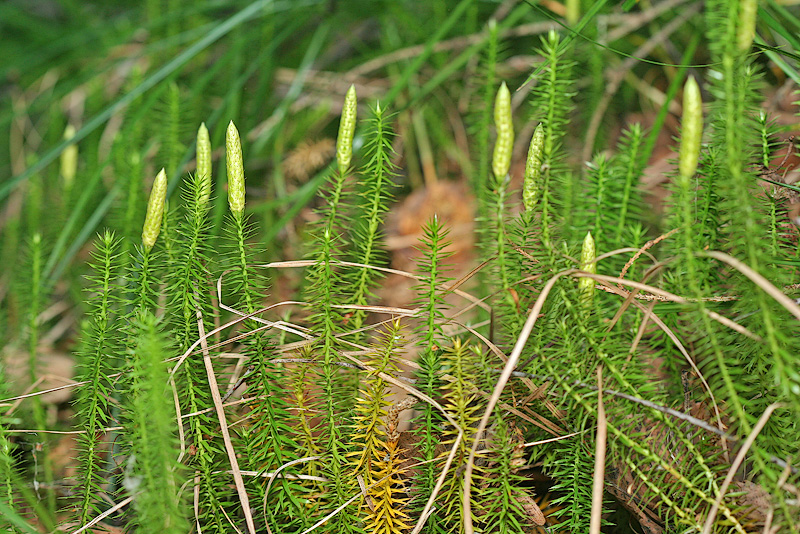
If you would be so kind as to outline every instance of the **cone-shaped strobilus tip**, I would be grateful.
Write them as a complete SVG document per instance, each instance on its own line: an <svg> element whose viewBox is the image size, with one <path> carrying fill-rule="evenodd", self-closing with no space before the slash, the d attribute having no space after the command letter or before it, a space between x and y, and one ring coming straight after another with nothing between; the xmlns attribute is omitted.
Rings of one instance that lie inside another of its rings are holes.
<svg viewBox="0 0 800 534"><path fill-rule="evenodd" d="M228 193L229 205L232 213L238 217L243 214L245 202L245 179L243 167L243 160L241 143L239 133L232 120L228 126L226 133L226 160L228 184Z"/></svg>
<svg viewBox="0 0 800 534"><path fill-rule="evenodd" d="M212 153L209 133L205 124L201 123L197 133L196 150L196 172L201 181L201 199L203 204L207 203L210 197L212 185Z"/></svg>
<svg viewBox="0 0 800 534"><path fill-rule="evenodd" d="M701 145L703 129L703 119L702 102L699 85L691 75L687 80L684 87L683 110L679 160L679 176L681 180L691 180L697 168Z"/></svg>
<svg viewBox="0 0 800 534"><path fill-rule="evenodd" d="M347 93L342 111L336 146L336 155L339 171L342 175L346 173L351 162L353 149L353 141L356 124L357 114L357 99L355 86L351 85Z"/></svg>
<svg viewBox="0 0 800 534"><path fill-rule="evenodd" d="M494 149L492 164L492 168L496 178L501 179L507 175L510 167L512 153L514 140L514 132L513 125L510 93L505 83L503 83L497 93L494 110L494 115L497 137Z"/></svg>
<svg viewBox="0 0 800 534"><path fill-rule="evenodd" d="M78 153L78 148L76 144L72 143L65 147L60 156L60 172L65 190L69 191L71 188L77 173ZM76 129L71 124L66 127L62 138L67 141L73 138L76 133Z"/></svg>
<svg viewBox="0 0 800 534"><path fill-rule="evenodd" d="M745 53L749 51L752 45L754 39L757 19L758 4L758 0L740 0L739 5L737 36L737 48L739 52Z"/></svg>
<svg viewBox="0 0 800 534"><path fill-rule="evenodd" d="M583 242L581 251L580 266L580 270L593 274L597 274L596 257L596 247L595 242L590 232L588 232ZM586 306L590 306L594 295L596 281L592 278L586 277L579 278L579 287L581 295L581 300Z"/></svg>
<svg viewBox="0 0 800 534"><path fill-rule="evenodd" d="M155 179L150 193L142 235L142 243L148 252L154 245L160 232L163 215L165 208L167 189L167 177L164 169L162 168L157 175Z"/></svg>
<svg viewBox="0 0 800 534"><path fill-rule="evenodd" d="M523 184L523 204L526 211L532 211L535 207L538 200L539 188L539 184L542 168L542 159L544 148L544 132L543 125L540 123L536 128L530 144L526 162L525 174Z"/></svg>

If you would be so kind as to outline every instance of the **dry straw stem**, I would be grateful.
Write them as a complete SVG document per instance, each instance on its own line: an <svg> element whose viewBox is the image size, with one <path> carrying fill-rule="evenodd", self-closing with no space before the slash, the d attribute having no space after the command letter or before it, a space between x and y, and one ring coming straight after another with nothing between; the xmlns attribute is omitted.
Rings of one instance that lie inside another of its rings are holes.
<svg viewBox="0 0 800 534"><path fill-rule="evenodd" d="M352 158L353 146L353 141L357 117L357 99L355 86L351 85L347 92L342 111L336 145L336 154L337 162L340 174L343 175L347 172Z"/></svg>
<svg viewBox="0 0 800 534"><path fill-rule="evenodd" d="M564 276L591 277L599 281L625 285L664 296L676 302L686 303L688 300L651 286L628 280L583 272L573 269L557 273L546 283L532 308L498 380L476 431L476 435L480 435L485 431L491 414L499 401L501 393L516 368L523 349L534 327L546 300L558 279ZM755 281L759 278L758 284L800 319L800 308L762 277L734 258L719 252L709 252L708 255L727 262ZM667 334L701 380L711 399L719 428L724 431L718 406L710 387L683 345L671 329L656 314L651 314L652 320ZM465 471L463 500L465 521L464 528L466 534L474 534L471 511L470 497L475 457L480 440L476 440L471 449ZM633 301L634 306L644 308L640 303ZM616 292L617 288L610 288ZM717 321L721 318L714 317ZM780 295L774 295L775 291Z"/></svg>
<svg viewBox="0 0 800 534"><path fill-rule="evenodd" d="M514 134L510 93L504 81L497 93L495 102L494 113L494 117L497 134L492 163L492 168L496 178L501 179L505 177L508 173L510 166L513 149L514 138Z"/></svg>
<svg viewBox="0 0 800 534"><path fill-rule="evenodd" d="M598 409L594 472L593 477L592 504L590 522L590 534L600 534L601 530L602 507L604 490L605 476L606 443L607 439L607 423L603 399L603 392L602 367L600 364L597 369Z"/></svg>
<svg viewBox="0 0 800 534"><path fill-rule="evenodd" d="M107 517L115 513L129 504L134 500L136 496L132 495L121 501L99 515L86 524L71 532L71 534L79 534L97 524Z"/></svg>
<svg viewBox="0 0 800 534"><path fill-rule="evenodd" d="M702 101L699 87L694 77L690 76L687 80L684 87L682 127L679 162L679 176L684 183L692 178L697 168L703 129L703 120Z"/></svg>
<svg viewBox="0 0 800 534"><path fill-rule="evenodd" d="M779 289L761 275L739 260L727 254L717 251L705 251L698 254L711 257L724 262L736 269L746 276L793 315L800 320L800 306L793 300L788 297Z"/></svg>
<svg viewBox="0 0 800 534"><path fill-rule="evenodd" d="M204 364L207 374L211 396L216 410L225 447L231 467L235 484L246 523L250 534L257 534L249 503L249 499L238 464L236 453L231 440L226 418L215 374L208 349L201 311L199 307L196 313L197 317L198 331L200 337Z"/></svg>
<svg viewBox="0 0 800 534"><path fill-rule="evenodd" d="M702 534L710 534L713 526L714 521L720 508L722 500L729 486L742 464L747 453L754 443L757 436L765 426L772 414L778 408L783 406L779 403L773 403L767 407L748 436L731 465L710 511L703 528Z"/></svg>
<svg viewBox="0 0 800 534"><path fill-rule="evenodd" d="M242 216L244 210L245 200L245 180L241 142L239 133L232 120L230 121L226 133L226 160L228 184L228 196L230 209L233 214L238 217Z"/></svg>
<svg viewBox="0 0 800 534"><path fill-rule="evenodd" d="M212 183L212 152L209 133L205 123L201 123L197 133L196 148L196 172L201 181L201 203L206 204L210 198Z"/></svg>
<svg viewBox="0 0 800 534"><path fill-rule="evenodd" d="M148 202L142 236L142 241L146 251L151 250L155 243L160 232L162 219L164 211L167 191L167 177L164 169L162 168L157 175L153 184Z"/></svg>

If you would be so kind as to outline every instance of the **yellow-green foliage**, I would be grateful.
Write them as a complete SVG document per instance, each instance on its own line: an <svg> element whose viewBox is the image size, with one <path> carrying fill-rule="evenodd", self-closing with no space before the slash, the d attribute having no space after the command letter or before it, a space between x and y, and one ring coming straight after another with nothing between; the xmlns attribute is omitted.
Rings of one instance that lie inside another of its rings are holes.
<svg viewBox="0 0 800 534"><path fill-rule="evenodd" d="M440 459L440 465L442 469L461 430L464 434L456 449L454 459L450 467L450 474L445 482L440 495L441 505L441 517L445 518L444 525L450 532L461 532L463 505L463 481L459 473L463 471L464 464L475 439L474 430L482 413L482 406L475 385L477 378L472 368L477 356L473 349L456 337L443 356L443 363L449 371L448 380L442 388L444 393L444 408L458 424L458 428L449 427L443 432ZM481 478L477 469L472 478L477 481ZM473 515L479 511L476 503L472 507Z"/></svg>
<svg viewBox="0 0 800 534"><path fill-rule="evenodd" d="M373 466L373 472L377 482L368 494L371 500L365 519L366 531L377 534L400 534L406 532L411 524L410 518L405 510L408 503L408 497L403 488L403 481L400 476L400 465L403 461L400 455L401 451L398 447L398 440L387 437L383 449L383 458L375 462Z"/></svg>
<svg viewBox="0 0 800 534"><path fill-rule="evenodd" d="M372 353L366 363L371 369L363 380L362 387L355 409L354 428L351 440L356 449L351 453L356 474L363 475L368 484L376 480L376 462L382 459L385 454L384 450L386 433L382 428L387 412L386 407L390 405L388 383L379 375L386 372L394 377L397 373L397 367L393 360L395 353L402 342L401 326L399 320L393 321L372 349Z"/></svg>

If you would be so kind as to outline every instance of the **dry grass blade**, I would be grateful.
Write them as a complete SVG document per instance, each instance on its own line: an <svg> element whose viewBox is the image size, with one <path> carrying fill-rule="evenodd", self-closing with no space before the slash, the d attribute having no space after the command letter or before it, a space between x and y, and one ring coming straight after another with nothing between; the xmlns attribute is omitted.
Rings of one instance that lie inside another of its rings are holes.
<svg viewBox="0 0 800 534"><path fill-rule="evenodd" d="M578 272L574 268L558 273L549 280L542 290L525 322L510 356L496 384L483 415L476 430L476 435L481 436L485 432L490 417L499 400L501 393L511 376L518 362L523 349L530 335L547 298L558 279ZM463 506L464 528L465 534L474 534L474 527L472 523L471 501L470 497L475 456L481 440L476 439L471 447L465 470L463 492Z"/></svg>
<svg viewBox="0 0 800 534"><path fill-rule="evenodd" d="M178 432L180 451L177 461L177 463L181 463L186 453L186 448L185 435L182 420L183 419L180 405L180 401L176 385L173 377L169 377L169 383L173 398L173 402L175 407L176 419L176 425Z"/></svg>
<svg viewBox="0 0 800 534"><path fill-rule="evenodd" d="M728 264L743 274L785 308L798 319L800 319L800 308L795 301L786 296L783 292L765 278L743 262L727 254L717 251L708 251L700 253L724 262Z"/></svg>
<svg viewBox="0 0 800 534"><path fill-rule="evenodd" d="M79 534L85 530L90 528L95 525L101 521L106 517L116 512L133 501L136 496L132 495L121 501L99 515L91 521L71 533L72 534Z"/></svg>
<svg viewBox="0 0 800 534"><path fill-rule="evenodd" d="M331 265L339 265L348 267L352 267L372 269L381 272L393 274L418 281L421 281L420 277L411 273L405 271L389 268L379 267L352 262L342 261L333 261ZM293 261L287 261L273 262L266 264L260 265L260 267L267 268L296 268L313 266L316 262L313 260L295 260ZM491 307L483 301L485 299L479 299L466 292L457 289L444 287L446 291L451 292L479 306L486 311L491 311Z"/></svg>
<svg viewBox="0 0 800 534"><path fill-rule="evenodd" d="M607 433L607 423L603 400L603 391L602 366L598 366L597 373L598 402L597 427L592 494L592 503L590 523L590 534L600 534L601 530L602 509L605 477L605 465Z"/></svg>
<svg viewBox="0 0 800 534"><path fill-rule="evenodd" d="M221 331L248 319L258 320L255 315L282 305L303 304L302 302L292 301L285 301L258 310L250 314L241 316L203 335L188 348L177 360L177 362L170 371L170 376L173 377L188 356L190 356L199 345L207 343L207 339ZM277 323L268 322L267 328L276 326ZM309 337L304 334L297 332L301 337Z"/></svg>
<svg viewBox="0 0 800 534"><path fill-rule="evenodd" d="M269 526L269 522L267 518L267 510L266 508L267 498L272 485L273 481L277 479L281 471L296 464L312 461L320 460L323 457L317 456L313 456L311 457L306 457L297 459L281 465L271 476L264 493L263 502L263 506L264 524L268 534L271 534L271 530Z"/></svg>
<svg viewBox="0 0 800 534"><path fill-rule="evenodd" d="M231 440L226 418L215 374L208 349L201 311L197 309L197 316L198 329L203 353L203 360L207 375L212 399L218 418L226 452L230 463L236 488L249 533L256 534L256 530L249 503L249 499L238 464L236 453Z"/></svg>
<svg viewBox="0 0 800 534"><path fill-rule="evenodd" d="M750 433L737 454L720 488L716 499L710 511L703 528L702 534L710 534L713 526L714 521L719 510L723 498L736 473L741 466L747 453L754 443L756 438L768 421L773 412L778 408L782 406L780 403L773 403L767 407Z"/></svg>

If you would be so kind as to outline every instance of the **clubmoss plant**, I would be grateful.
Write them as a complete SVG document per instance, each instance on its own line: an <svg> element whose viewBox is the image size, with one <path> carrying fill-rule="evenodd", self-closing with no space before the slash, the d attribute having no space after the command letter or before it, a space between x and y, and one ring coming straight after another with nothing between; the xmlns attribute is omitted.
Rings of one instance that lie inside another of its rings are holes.
<svg viewBox="0 0 800 534"><path fill-rule="evenodd" d="M575 63L567 59L570 46L562 46L560 36L552 30L547 36L542 38L542 45L538 52L543 58L545 62L541 77L533 92L533 102L534 116L543 126L542 172L539 205L541 233L541 245L544 250L554 250L552 232L555 221L553 217L558 186L556 180L566 180L563 164L564 153L562 143L569 120L569 114L573 107L573 96L571 70Z"/></svg>
<svg viewBox="0 0 800 534"><path fill-rule="evenodd" d="M237 218L241 219L244 210L245 198L245 181L241 143L239 133L232 120L228 126L226 132L226 163L228 182L228 200L231 213ZM205 195L205 182L201 182L204 184L201 194ZM202 176L200 180L205 180Z"/></svg>
<svg viewBox="0 0 800 534"><path fill-rule="evenodd" d="M148 252L152 249L161 230L166 198L167 188L166 171L162 168L157 175L153 184L149 198L143 227L142 238L142 243L144 248Z"/></svg>
<svg viewBox="0 0 800 534"><path fill-rule="evenodd" d="M381 337L370 349L374 352L367 363L371 370L363 383L361 394L355 407L354 429L351 435L353 446L352 456L355 476L360 478L366 488L368 501L363 509L365 526L368 532L401 533L407 528L408 515L405 509L408 499L400 486L400 451L398 447L397 412L390 415L389 384L381 377L383 373L394 376L399 372L394 359L404 340L400 320L391 322Z"/></svg>
<svg viewBox="0 0 800 534"><path fill-rule="evenodd" d="M113 358L109 355L118 354L121 344L117 319L118 289L115 285L120 274L119 239L111 232L107 231L98 237L94 254L92 286L89 290L95 296L89 300L93 306L92 314L84 336L79 375L84 384L78 391L77 415L82 427L81 439L79 501L76 512L76 519L83 526L101 510L103 487L108 477L104 465L104 456L108 453L109 445L105 440L105 427L111 424L111 408L110 401L114 392L114 384L111 379Z"/></svg>
<svg viewBox="0 0 800 534"><path fill-rule="evenodd" d="M343 292L345 298L357 306L364 306L368 304L377 280L377 271L369 267L382 263L384 255L380 247L382 232L381 228L385 215L388 210L396 172L392 159L395 155L392 145L394 135L389 124L391 116L377 104L367 133L366 162L359 185L360 191L354 206L358 216L354 217L355 228L351 237L355 245L354 262L363 265L347 278L353 280ZM362 309L354 309L349 327L356 331L360 330L366 317L366 312ZM359 342L363 336L357 332L353 341ZM352 135L349 129L346 134Z"/></svg>
<svg viewBox="0 0 800 534"><path fill-rule="evenodd" d="M537 204L541 185L540 184L542 169L542 160L544 148L544 131L543 126L540 122L537 126L532 137L526 160L525 172L523 184L523 204L526 214L532 214Z"/></svg>
<svg viewBox="0 0 800 534"><path fill-rule="evenodd" d="M520 462L518 444L514 442L508 423L503 416L498 416L493 424L491 439L487 441L490 448L483 462L487 464L482 470L481 486L477 496L480 503L476 515L484 531L508 534L525 531L534 527L529 515L522 503L520 496L524 492L523 485L526 479L518 473L518 467Z"/></svg>
<svg viewBox="0 0 800 534"><path fill-rule="evenodd" d="M342 402L343 378L338 365L340 344L336 337L342 327L341 312L335 307L342 282L341 274L335 266L336 261L341 261L343 245L340 232L343 220L343 210L342 199L346 175L341 165L329 183L321 220L315 236L315 262L309 274L311 285L308 300L312 307L313 313L310 319L317 335L314 358L321 363L322 415L321 430L330 482L326 499L336 507L344 505L350 496L354 487L354 480L345 474L345 441L342 435L342 414L338 409ZM346 100L341 120L346 125L340 128L343 139L336 142L343 155L337 158L337 164L349 163L353 125L356 115L357 104L354 89ZM328 524L328 528L351 532L359 527L353 514L352 507L347 507Z"/></svg>
<svg viewBox="0 0 800 534"><path fill-rule="evenodd" d="M186 532L189 528L179 490L185 477L184 469L177 462L175 452L178 446L174 422L174 408L168 384L168 374L163 354L171 352L167 336L161 331L160 322L148 311L143 311L137 316L135 329L138 333L130 356L133 363L130 380L130 390L126 396L127 411L126 438L131 445L125 468L125 487L133 495L137 527L145 531L175 534Z"/></svg>
<svg viewBox="0 0 800 534"><path fill-rule="evenodd" d="M424 233L422 244L423 257L419 265L420 283L417 287L417 299L422 321L418 328L420 351L417 388L430 397L438 395L442 384L441 349L446 341L443 329L444 313L442 300L443 286L448 280L447 273L448 269L447 232L439 218L435 216L423 229ZM420 498L414 504L421 510L426 498L433 490L436 482L437 470L434 460L437 455L436 447L439 441L435 428L441 421L441 417L430 404L424 403L416 420L419 424L420 446L420 460L424 462L423 475L419 483ZM435 529L440 518L434 514L429 520L429 529Z"/></svg>
<svg viewBox="0 0 800 534"><path fill-rule="evenodd" d="M404 401L391 406L385 418L386 435L383 441L384 446L381 457L374 464L374 475L376 480L369 494L372 506L368 508L365 528L369 532L388 534L400 534L408 531L411 525L411 518L407 510L409 498L404 480L401 476L404 461L403 452L399 444L401 433L397 430L400 412L407 407Z"/></svg>
<svg viewBox="0 0 800 534"><path fill-rule="evenodd" d="M497 92L494 110L494 117L497 136L493 152L492 165L494 179L491 183L491 192L487 195L487 199L491 199L491 239L489 249L490 253L494 258L494 268L498 282L496 289L500 294L500 300L504 302L498 315L506 315L502 310L508 307L514 307L515 303L511 291L511 283L512 269L507 252L507 242L509 238L507 227L507 205L508 185L510 181L509 173L514 142L514 131L510 93L504 81Z"/></svg>
<svg viewBox="0 0 800 534"><path fill-rule="evenodd" d="M200 291L206 287L209 260L207 254L209 244L208 219L208 206L203 196L203 181L196 173L184 186L184 219L176 229L178 236L173 265L169 265L169 272L167 292L169 300L167 306L178 352L182 354L194 343L198 335L198 309L204 318L208 312L206 293ZM229 493L225 479L214 474L223 453L216 437L218 424L207 410L212 406L207 376L197 360L201 355L193 352L179 369L177 384L181 413L189 415L184 439L192 452L187 462L196 479L198 520L205 528L222 531L226 522L223 506Z"/></svg>
<svg viewBox="0 0 800 534"><path fill-rule="evenodd" d="M509 170L513 151L514 137L514 130L511 106L511 95L504 81L497 92L494 108L494 119L497 136L494 148L492 162L492 169L496 180L505 179Z"/></svg>
<svg viewBox="0 0 800 534"><path fill-rule="evenodd" d="M386 409L391 403L388 399L388 384L379 374L388 373L391 377L397 373L397 367L393 360L396 351L403 342L400 321L394 320L371 349L372 353L366 362L371 370L363 381L359 399L355 409L354 430L350 437L354 446L352 455L356 475L364 477L366 485L370 485L376 481L375 463L383 458L386 433L382 426L387 413Z"/></svg>
<svg viewBox="0 0 800 534"><path fill-rule="evenodd" d="M26 288L28 292L26 316L26 321L28 368L28 378L31 384L35 384L39 375L39 348L40 328L39 315L42 310L45 297L42 280L43 248L42 237L40 233L34 233L29 242L30 286ZM49 486L44 489L48 511L54 515L56 508L55 492L52 487L54 478L52 462L49 453L50 448L47 435L37 437L39 441L33 454L39 457L37 462L41 462L43 480ZM47 429L47 419L44 406L40 397L35 396L32 403L32 421L36 428Z"/></svg>
<svg viewBox="0 0 800 534"><path fill-rule="evenodd" d="M244 463L248 469L260 474L276 470L285 463L296 459L294 453L297 447L288 424L288 416L280 387L276 385L280 379L277 368L270 361L270 340L261 323L253 318L242 323L243 332L249 332L242 346L241 354L248 358L247 372L250 376L246 394L252 401L248 404L254 419L239 432L243 450L247 451ZM233 307L241 314L255 314L266 290L267 281L255 269L257 249L248 242L248 238L255 233L255 228L250 225L242 207L229 196L230 215L226 220L226 245L230 252L226 260L229 266L225 278L226 285L234 297ZM228 169L228 190L243 191L234 195L238 199L244 192L244 167L241 144L236 128L231 121L226 136L226 165ZM270 502L273 507L282 510L291 499L286 497L292 485L282 478L275 486L273 495L277 495L277 499ZM265 497L264 490L265 483L254 477L252 486L262 501ZM210 169L210 146L202 147L209 152L203 156L198 148L198 162L207 157L209 161L201 165ZM197 146L201 147L200 137L205 127L201 126ZM208 131L203 136L208 139Z"/></svg>
<svg viewBox="0 0 800 534"><path fill-rule="evenodd" d="M443 433L440 449L444 449L440 456L439 469L444 469L445 460L461 431L465 437L458 443L454 459L450 467L452 473L448 476L439 496L442 523L447 532L460 532L463 524L463 482L459 472L469 456L469 452L475 439L474 430L480 418L480 406L475 391L477 380L475 365L470 360L476 355L471 347L456 338L451 346L444 349L442 359L449 376L441 388L445 402L444 407L457 423L459 428L447 427ZM475 494L471 508L474 515L482 515L481 503ZM484 483L483 472L474 475L479 485Z"/></svg>

